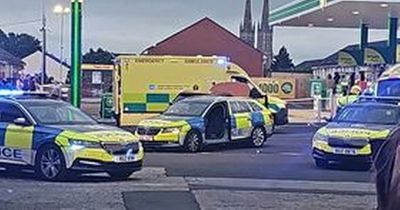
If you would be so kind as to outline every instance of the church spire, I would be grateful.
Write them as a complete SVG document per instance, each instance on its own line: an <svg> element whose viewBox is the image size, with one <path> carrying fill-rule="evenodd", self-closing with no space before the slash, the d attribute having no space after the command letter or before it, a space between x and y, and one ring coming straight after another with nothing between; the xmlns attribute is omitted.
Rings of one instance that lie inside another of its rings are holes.
<svg viewBox="0 0 400 210"><path fill-rule="evenodd" d="M263 5L262 18L261 23L258 24L257 37L257 48L261 51L263 52L266 57L264 69L266 76L271 67L273 54L273 30L272 26L269 26L269 13L270 11L269 0L265 0L263 1Z"/></svg>
<svg viewBox="0 0 400 210"><path fill-rule="evenodd" d="M244 26L249 25L251 26L253 24L252 21L252 15L251 0L246 0L245 9L244 18L243 22Z"/></svg>
<svg viewBox="0 0 400 210"><path fill-rule="evenodd" d="M264 0L262 13L261 28L268 29L269 27L269 15L270 9L269 4L269 0Z"/></svg>
<svg viewBox="0 0 400 210"><path fill-rule="evenodd" d="M243 21L240 26L240 37L243 41L252 46L256 45L255 44L255 31L256 29L252 19L252 13L251 0L246 0L245 6L244 17Z"/></svg>

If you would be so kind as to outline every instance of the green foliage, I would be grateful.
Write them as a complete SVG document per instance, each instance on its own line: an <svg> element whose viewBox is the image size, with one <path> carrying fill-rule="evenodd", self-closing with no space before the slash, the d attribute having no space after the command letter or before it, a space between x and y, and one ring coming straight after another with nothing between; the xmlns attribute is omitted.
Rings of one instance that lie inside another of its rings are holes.
<svg viewBox="0 0 400 210"><path fill-rule="evenodd" d="M4 49L5 50L11 54L21 59L35 52L40 49L41 42L36 38L35 37L28 34L22 33L23 34L9 33L7 34L0 30L0 48Z"/></svg>
<svg viewBox="0 0 400 210"><path fill-rule="evenodd" d="M113 60L115 57L116 56L112 53L101 48L99 48L96 50L95 50L91 48L87 53L83 55L83 63L92 64L113 64Z"/></svg>
<svg viewBox="0 0 400 210"><path fill-rule="evenodd" d="M278 51L280 52L276 55L274 57L271 68L273 72L286 71L294 71L294 65L289 53L288 52L285 46L284 46Z"/></svg>

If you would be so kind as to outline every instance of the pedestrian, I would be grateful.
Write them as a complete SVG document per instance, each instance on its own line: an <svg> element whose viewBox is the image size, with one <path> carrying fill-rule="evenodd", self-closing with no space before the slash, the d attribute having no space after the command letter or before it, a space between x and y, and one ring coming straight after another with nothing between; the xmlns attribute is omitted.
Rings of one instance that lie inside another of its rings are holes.
<svg viewBox="0 0 400 210"><path fill-rule="evenodd" d="M30 89L31 76L29 74L27 75L23 78L23 86L22 90L25 91L29 91Z"/></svg>
<svg viewBox="0 0 400 210"><path fill-rule="evenodd" d="M11 80L13 79L8 78L10 79L6 80L5 89L10 90L15 90L16 88L16 87L13 81Z"/></svg>
<svg viewBox="0 0 400 210"><path fill-rule="evenodd" d="M331 74L328 74L326 81L326 86L328 90L332 91L334 90L336 85L335 86L335 82Z"/></svg>
<svg viewBox="0 0 400 210"><path fill-rule="evenodd" d="M383 144L376 156L374 163L375 174L375 178L377 193L378 206L378 210L396 210L400 209L400 144L400 129L396 129L398 130L393 131L389 138Z"/></svg>
<svg viewBox="0 0 400 210"><path fill-rule="evenodd" d="M354 71L353 73L351 73L349 80L348 88L351 89L355 84L356 78L355 80L356 75Z"/></svg>
<svg viewBox="0 0 400 210"><path fill-rule="evenodd" d="M360 79L358 83L358 85L361 89L361 92L363 92L368 88L368 84L366 80L365 72L363 71L362 71L358 74L360 74Z"/></svg>
<svg viewBox="0 0 400 210"><path fill-rule="evenodd" d="M16 81L16 90L23 90L24 87L23 76L22 74Z"/></svg>
<svg viewBox="0 0 400 210"><path fill-rule="evenodd" d="M338 87L340 84L340 74L337 72L334 73L334 78L333 78L335 86L333 93L334 94L338 94Z"/></svg>
<svg viewBox="0 0 400 210"><path fill-rule="evenodd" d="M340 81L340 85L342 88L342 95L345 96L346 96L348 92L347 92L349 89L349 81L346 77L346 75L342 75Z"/></svg>
<svg viewBox="0 0 400 210"><path fill-rule="evenodd" d="M0 89L6 89L6 86L7 82L5 78L6 77L1 77L0 80Z"/></svg>
<svg viewBox="0 0 400 210"><path fill-rule="evenodd" d="M327 91L327 95L329 99L329 105L328 109L332 111L333 107L333 103L335 100L334 94L334 90L336 87L335 82L331 74L328 74L325 82L326 84Z"/></svg>
<svg viewBox="0 0 400 210"><path fill-rule="evenodd" d="M29 85L29 91L34 92L38 89L38 84L36 78L37 77L31 77Z"/></svg>

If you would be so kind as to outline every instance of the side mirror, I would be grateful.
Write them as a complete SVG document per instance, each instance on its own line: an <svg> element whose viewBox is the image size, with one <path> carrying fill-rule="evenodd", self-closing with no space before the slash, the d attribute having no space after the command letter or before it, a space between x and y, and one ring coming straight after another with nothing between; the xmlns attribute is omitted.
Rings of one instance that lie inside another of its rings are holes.
<svg viewBox="0 0 400 210"><path fill-rule="evenodd" d="M22 118L18 118L13 121L14 124L20 126L29 126L30 124L26 119L21 117Z"/></svg>

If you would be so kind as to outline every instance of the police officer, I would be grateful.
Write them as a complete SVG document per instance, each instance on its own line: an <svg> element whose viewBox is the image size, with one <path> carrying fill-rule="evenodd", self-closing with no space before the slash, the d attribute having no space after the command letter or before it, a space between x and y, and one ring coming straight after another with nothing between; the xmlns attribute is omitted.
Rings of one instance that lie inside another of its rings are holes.
<svg viewBox="0 0 400 210"><path fill-rule="evenodd" d="M338 112L345 106L352 103L357 100L359 96L361 93L361 89L358 85L354 85L351 89L349 93L349 95L338 98L337 103L337 112Z"/></svg>

